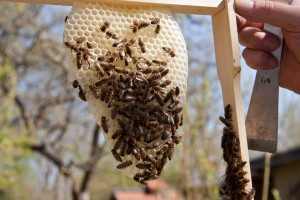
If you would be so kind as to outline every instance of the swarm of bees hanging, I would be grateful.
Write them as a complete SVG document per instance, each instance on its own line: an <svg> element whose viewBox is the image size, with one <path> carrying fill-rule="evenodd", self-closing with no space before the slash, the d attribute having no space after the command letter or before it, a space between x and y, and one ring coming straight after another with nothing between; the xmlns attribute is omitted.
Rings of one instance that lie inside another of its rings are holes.
<svg viewBox="0 0 300 200"><path fill-rule="evenodd" d="M82 100L86 100L85 96L86 92L92 94L93 98L105 104L110 110L110 115L102 115L100 125L104 134L112 133L110 138L114 141L111 148L111 152L115 160L120 163L115 168L120 169L135 167L137 172L133 175L133 179L139 183L144 184L149 180L157 179L162 173L165 165L168 161L173 159L175 146L180 143L182 136L178 135L177 130L183 124L182 105L179 98L181 91L180 87L172 85L172 80L166 78L169 73L168 59L164 60L160 57L151 59L147 58L147 49L143 37L126 37L115 33L111 27L111 21L105 20L96 30L101 36L108 40L112 40L112 44L105 54L100 53L96 55L93 49L93 43L87 41L86 36L79 36L73 41L66 41L64 46L68 47L75 56L78 70L85 69L89 70L97 74L97 79L93 83L88 85L88 89L84 92L78 81L74 79L73 88L79 88L79 96ZM148 20L134 20L129 28L132 34L138 34L140 30L152 32L154 36L160 34L161 29L160 18L153 17ZM174 48L161 45L161 52L171 59L176 56ZM111 120L117 121L117 128L112 129L109 125ZM92 60L91 56L96 57L96 60Z"/></svg>
<svg viewBox="0 0 300 200"><path fill-rule="evenodd" d="M224 108L225 117L221 116L220 115L219 119L225 126L223 129L223 133L221 141L221 147L223 150L223 158L226 163L226 169L224 179L225 185L221 188L223 199L230 200L238 200L242 199L251 200L255 194L255 190L251 189L250 191L246 191L246 185L250 182L245 176L247 172L243 170L245 165L248 164L244 161L243 161L240 155L240 143L239 139L235 134L232 123L232 113L231 115L232 110L229 104Z"/></svg>

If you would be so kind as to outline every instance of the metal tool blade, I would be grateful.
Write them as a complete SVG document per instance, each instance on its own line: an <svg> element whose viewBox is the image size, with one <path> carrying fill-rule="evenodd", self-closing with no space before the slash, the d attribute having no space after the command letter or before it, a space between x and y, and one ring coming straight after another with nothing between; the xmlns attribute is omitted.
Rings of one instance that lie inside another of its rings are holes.
<svg viewBox="0 0 300 200"><path fill-rule="evenodd" d="M268 152L275 153L277 149L278 131L278 107L279 85L279 68L281 59L282 43L282 36L281 29L277 27L267 24L264 25L264 30L278 36L281 42L281 47L271 53L278 59L279 63L275 69L271 70L258 70L256 76L252 94L248 111L246 119L246 130L247 134L248 148L252 150Z"/></svg>

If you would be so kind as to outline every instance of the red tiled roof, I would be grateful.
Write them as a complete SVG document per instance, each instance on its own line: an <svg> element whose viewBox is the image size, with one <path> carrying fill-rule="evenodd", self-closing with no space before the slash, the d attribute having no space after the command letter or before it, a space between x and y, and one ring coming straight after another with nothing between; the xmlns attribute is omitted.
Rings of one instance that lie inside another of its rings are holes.
<svg viewBox="0 0 300 200"><path fill-rule="evenodd" d="M167 184L165 182L159 181L149 181L146 187L150 191L152 192L146 194L145 189L141 188L137 189L115 189L113 192L113 196L115 200L181 200L181 197L177 194L176 190L168 188Z"/></svg>
<svg viewBox="0 0 300 200"><path fill-rule="evenodd" d="M126 190L122 191L116 191L114 194L116 200L157 200L156 195L154 194L147 194L143 191L137 191Z"/></svg>

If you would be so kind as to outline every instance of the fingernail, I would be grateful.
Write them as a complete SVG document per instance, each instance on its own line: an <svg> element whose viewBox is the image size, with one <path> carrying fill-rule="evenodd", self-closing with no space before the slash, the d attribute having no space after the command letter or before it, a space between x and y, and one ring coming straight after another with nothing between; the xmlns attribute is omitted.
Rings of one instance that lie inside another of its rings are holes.
<svg viewBox="0 0 300 200"><path fill-rule="evenodd" d="M280 44L278 40L276 38L270 37L266 37L264 41L264 45L268 50L273 51L277 49L278 47L279 49Z"/></svg>
<svg viewBox="0 0 300 200"><path fill-rule="evenodd" d="M236 0L235 2L235 6L238 11L246 12L250 11L253 7L253 3L252 0Z"/></svg>
<svg viewBox="0 0 300 200"><path fill-rule="evenodd" d="M277 59L274 58L270 58L269 60L269 64L270 66L268 67L272 68L275 68L278 64L278 63Z"/></svg>

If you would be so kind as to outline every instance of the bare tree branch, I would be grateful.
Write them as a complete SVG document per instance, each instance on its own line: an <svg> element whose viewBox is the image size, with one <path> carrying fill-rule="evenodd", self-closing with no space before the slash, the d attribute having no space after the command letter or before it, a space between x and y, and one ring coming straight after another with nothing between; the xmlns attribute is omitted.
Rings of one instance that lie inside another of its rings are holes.
<svg viewBox="0 0 300 200"><path fill-rule="evenodd" d="M100 155L103 149L103 145L100 149L98 143L98 142L100 131L100 127L97 123L94 128L93 134L93 138L91 142L91 149L89 161L90 161L90 169L85 172L81 185L80 191L82 192L86 192L88 188L88 185L91 179L95 167L97 163L100 158Z"/></svg>
<svg viewBox="0 0 300 200"><path fill-rule="evenodd" d="M36 130L36 128L31 119L30 118L29 114L26 109L24 105L18 96L15 96L15 100L14 98L16 104L19 108L21 113L21 116L23 120L28 131L28 136L32 136L32 134L34 134Z"/></svg>

